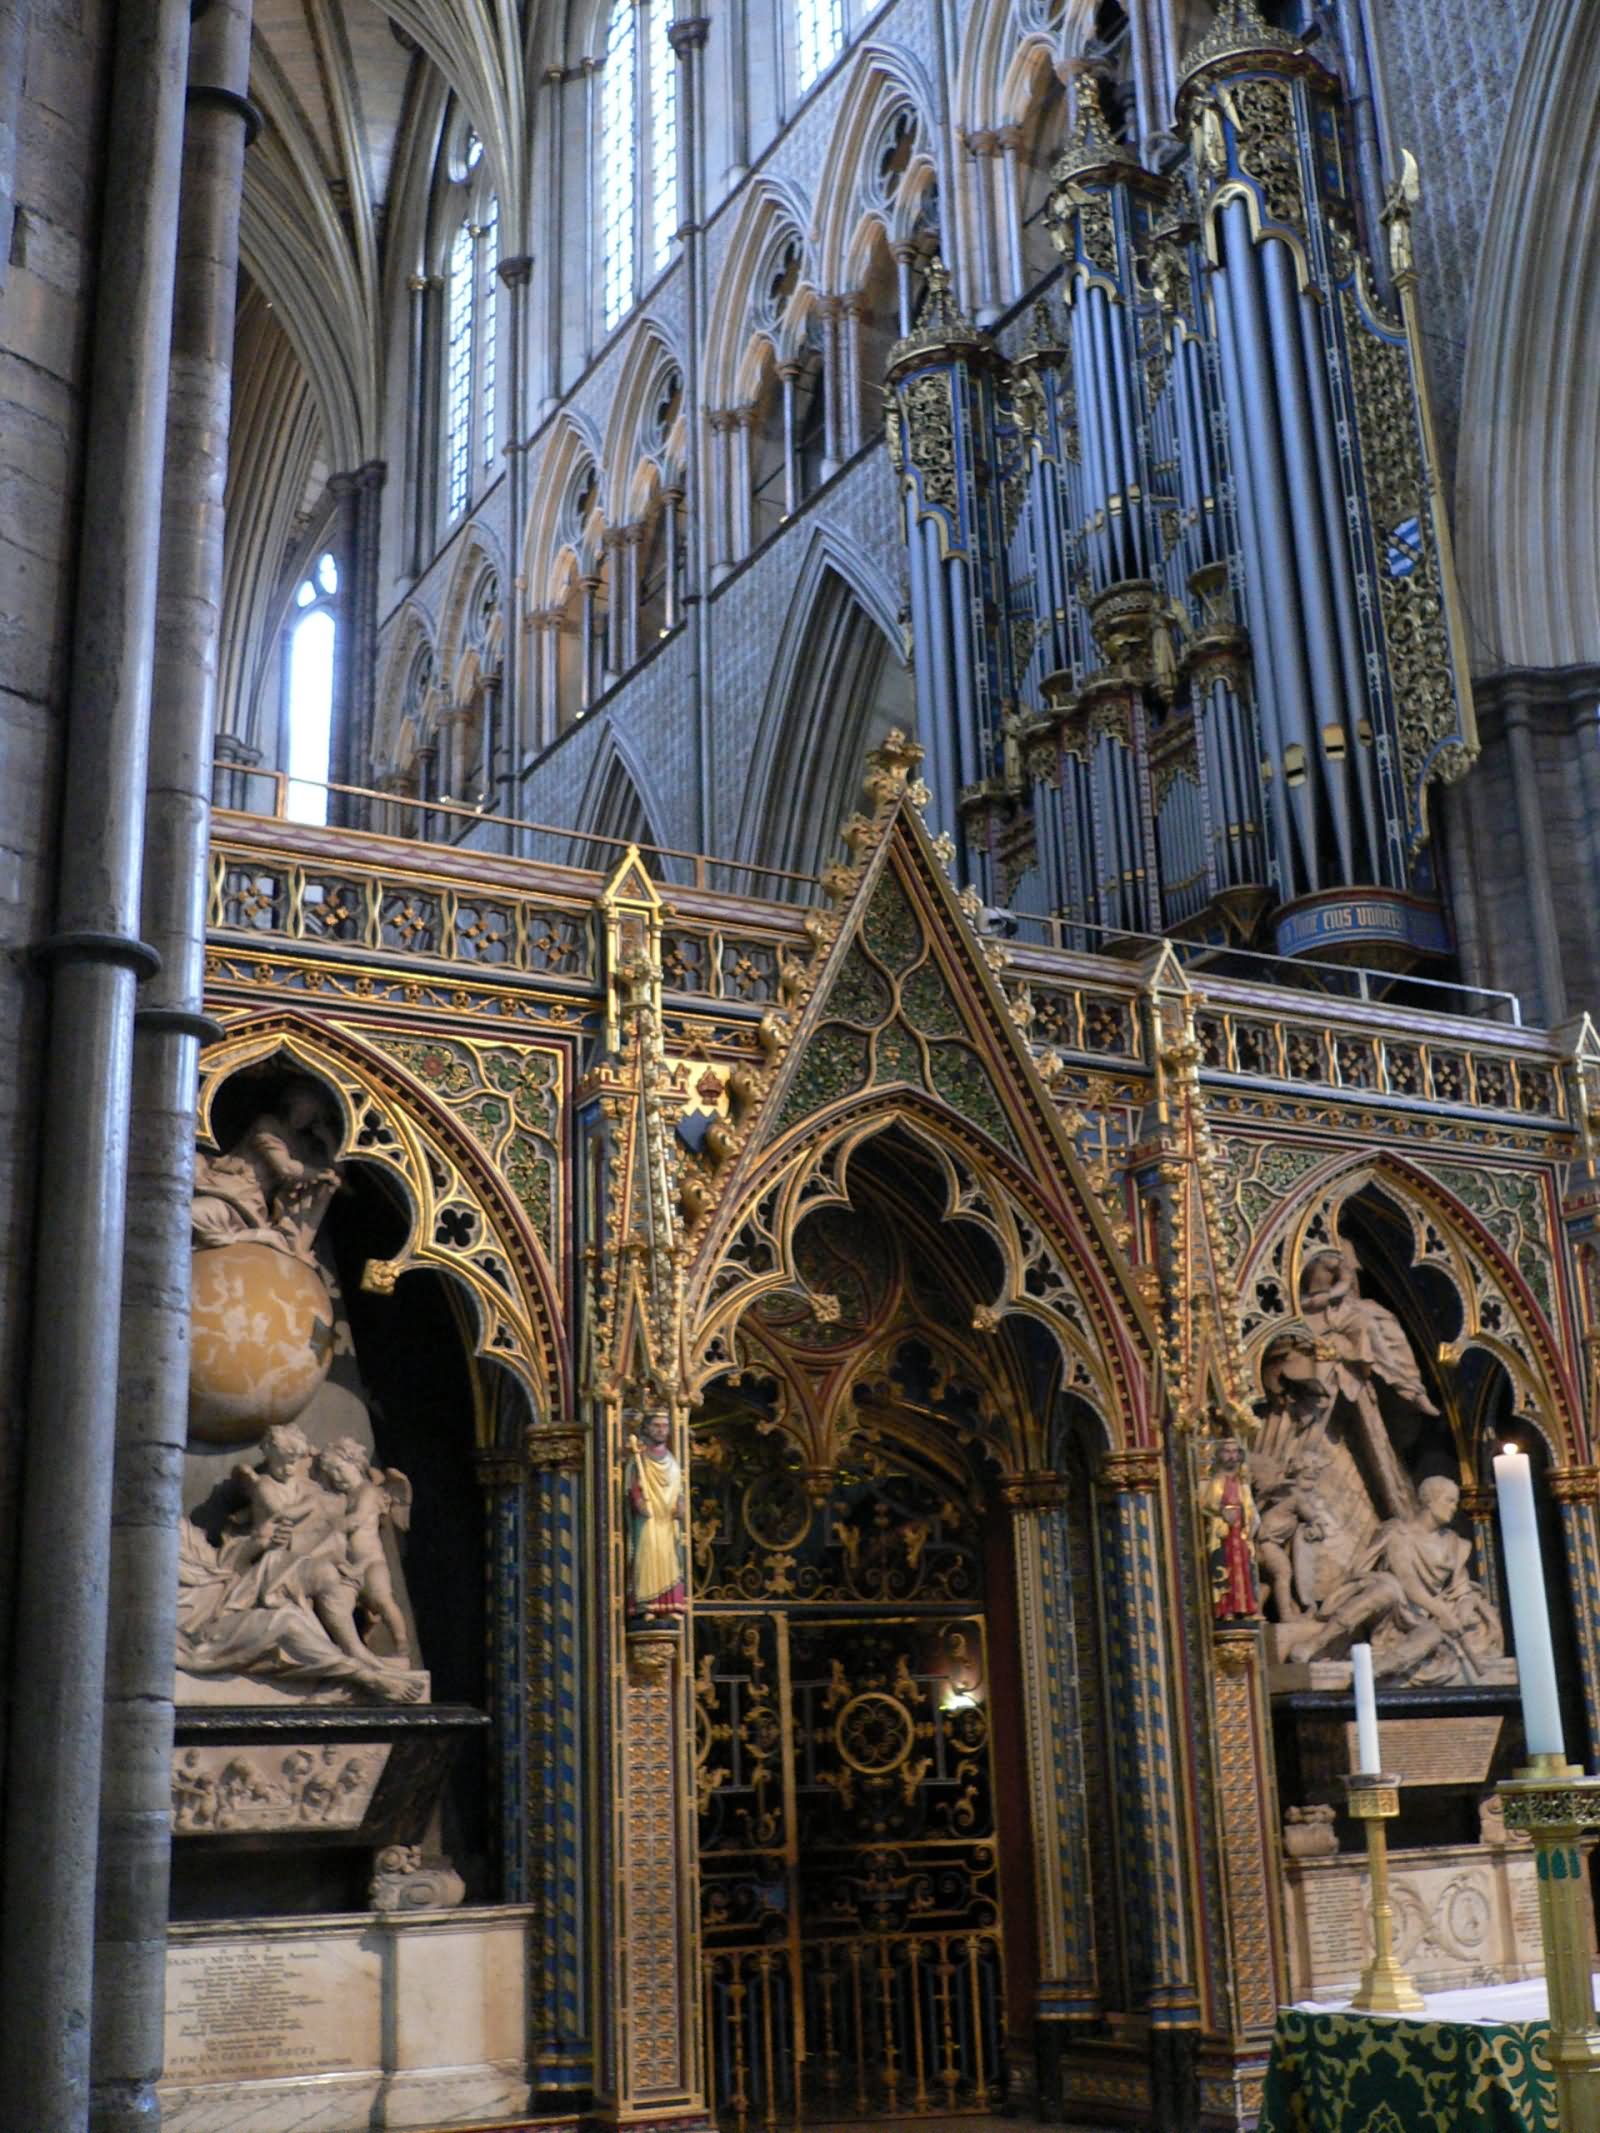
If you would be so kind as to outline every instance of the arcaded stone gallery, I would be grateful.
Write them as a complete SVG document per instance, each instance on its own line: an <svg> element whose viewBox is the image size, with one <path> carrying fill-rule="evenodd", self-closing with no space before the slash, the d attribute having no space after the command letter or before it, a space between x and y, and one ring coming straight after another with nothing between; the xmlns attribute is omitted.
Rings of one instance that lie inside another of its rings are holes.
<svg viewBox="0 0 1600 2133"><path fill-rule="evenodd" d="M398 0L0 0L0 2133L605 2133L1034 2133L1600 2133L1592 1852L1600 1824L1600 617L1600 9L1582 0L403 0Z"/></svg>

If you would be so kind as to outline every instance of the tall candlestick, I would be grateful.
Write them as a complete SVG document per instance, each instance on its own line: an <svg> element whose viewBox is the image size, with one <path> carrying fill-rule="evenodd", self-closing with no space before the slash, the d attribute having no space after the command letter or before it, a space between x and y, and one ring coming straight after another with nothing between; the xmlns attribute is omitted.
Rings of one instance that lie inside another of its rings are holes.
<svg viewBox="0 0 1600 2133"><path fill-rule="evenodd" d="M1357 1773L1376 1776L1381 1772L1379 1739L1371 1645L1359 1642L1351 1647L1352 1674L1355 1696L1358 1740Z"/></svg>
<svg viewBox="0 0 1600 2133"><path fill-rule="evenodd" d="M1493 1461L1499 1503L1506 1578L1510 1599L1528 1756L1565 1758L1547 1594L1541 1560L1531 1466L1526 1455L1509 1445Z"/></svg>

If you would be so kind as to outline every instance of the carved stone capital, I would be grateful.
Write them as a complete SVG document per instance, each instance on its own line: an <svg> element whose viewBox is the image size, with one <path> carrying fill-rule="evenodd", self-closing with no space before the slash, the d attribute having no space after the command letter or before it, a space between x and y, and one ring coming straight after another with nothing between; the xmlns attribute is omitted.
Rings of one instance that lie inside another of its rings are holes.
<svg viewBox="0 0 1600 2133"><path fill-rule="evenodd" d="M656 1683L669 1676L680 1647L680 1639L676 1631L664 1629L646 1629L628 1633L627 1654L630 1677L640 1683Z"/></svg>
<svg viewBox="0 0 1600 2133"><path fill-rule="evenodd" d="M1155 1447L1135 1447L1106 1452L1102 1457L1097 1478L1102 1487L1126 1493L1152 1492L1160 1486L1163 1468L1162 1453Z"/></svg>
<svg viewBox="0 0 1600 2133"><path fill-rule="evenodd" d="M1219 1673L1237 1675L1247 1673L1260 1648L1260 1632L1254 1627L1217 1628L1213 1632L1213 1656Z"/></svg>
<svg viewBox="0 0 1600 2133"><path fill-rule="evenodd" d="M530 1425L524 1434L528 1464L536 1471L572 1472L582 1470L589 1433L578 1426L552 1425Z"/></svg>
<svg viewBox="0 0 1600 2133"><path fill-rule="evenodd" d="M1052 1470L1033 1470L1006 1477L1000 1484L1001 1501L1013 1512L1054 1509L1063 1505L1067 1497L1067 1484L1065 1476Z"/></svg>
<svg viewBox="0 0 1600 2133"><path fill-rule="evenodd" d="M1460 1510L1475 1521L1491 1519L1494 1513L1497 1493L1490 1485L1464 1485L1460 1493Z"/></svg>
<svg viewBox="0 0 1600 2133"><path fill-rule="evenodd" d="M1585 1464L1551 1468L1548 1477L1551 1493L1557 1502L1563 1504L1600 1503L1600 1465Z"/></svg>
<svg viewBox="0 0 1600 2133"><path fill-rule="evenodd" d="M514 1488L523 1480L528 1470L528 1463L524 1453L513 1447L479 1447L473 1454L474 1469L481 1486L489 1490Z"/></svg>

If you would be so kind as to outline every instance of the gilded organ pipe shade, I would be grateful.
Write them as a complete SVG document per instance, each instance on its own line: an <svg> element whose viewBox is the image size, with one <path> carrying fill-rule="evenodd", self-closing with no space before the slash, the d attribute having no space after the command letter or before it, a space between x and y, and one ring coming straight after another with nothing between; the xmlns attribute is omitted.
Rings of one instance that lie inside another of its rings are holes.
<svg viewBox="0 0 1600 2133"><path fill-rule="evenodd" d="M888 397L911 550L912 635L935 821L957 838L960 873L992 901L1106 933L1180 930L1207 942L1406 961L1447 949L1427 846L1426 787L1462 773L1477 749L1415 335L1406 223L1413 187L1384 210L1400 312L1382 308L1354 187L1340 84L1319 57L1264 21L1251 0L1228 0L1183 68L1174 126L1187 151L1159 174L1113 132L1092 73L1078 74L1074 131L1058 162L1046 220L1063 262L1058 310L1036 305L1011 362L962 315L941 269L919 323L891 352Z"/></svg>

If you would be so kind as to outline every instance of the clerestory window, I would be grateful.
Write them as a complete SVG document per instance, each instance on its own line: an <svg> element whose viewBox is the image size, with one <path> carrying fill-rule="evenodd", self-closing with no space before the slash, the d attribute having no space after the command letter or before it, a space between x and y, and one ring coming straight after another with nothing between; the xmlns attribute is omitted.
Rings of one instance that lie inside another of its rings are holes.
<svg viewBox="0 0 1600 2133"><path fill-rule="evenodd" d="M496 386L500 240L498 202L486 179L481 141L471 129L463 126L450 156L448 176L455 218L445 258L442 441L446 522L454 522L494 477L498 442Z"/></svg>
<svg viewBox="0 0 1600 2133"><path fill-rule="evenodd" d="M678 172L676 55L671 42L672 0L613 0L607 22L600 80L600 123L598 135L597 203L602 259L600 300L602 329L609 333L632 308L646 283L670 263L678 227Z"/></svg>

